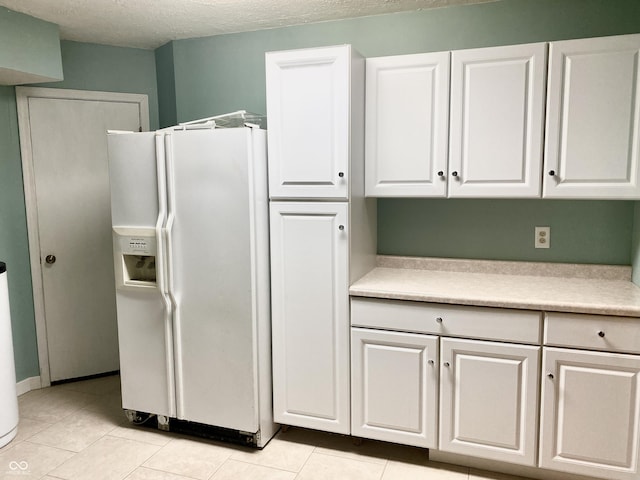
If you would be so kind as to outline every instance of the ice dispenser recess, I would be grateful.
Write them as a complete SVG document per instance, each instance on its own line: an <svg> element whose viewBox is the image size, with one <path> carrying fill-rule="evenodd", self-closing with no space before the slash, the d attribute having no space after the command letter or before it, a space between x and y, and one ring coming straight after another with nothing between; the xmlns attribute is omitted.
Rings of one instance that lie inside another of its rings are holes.
<svg viewBox="0 0 640 480"><path fill-rule="evenodd" d="M157 248L154 228L114 228L115 268L118 288L130 289L151 288L156 288L157 284L156 257Z"/></svg>

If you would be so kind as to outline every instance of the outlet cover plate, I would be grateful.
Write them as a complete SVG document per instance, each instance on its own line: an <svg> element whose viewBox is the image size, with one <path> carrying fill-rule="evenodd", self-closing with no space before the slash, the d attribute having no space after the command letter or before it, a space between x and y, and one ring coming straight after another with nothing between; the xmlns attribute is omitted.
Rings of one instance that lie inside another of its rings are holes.
<svg viewBox="0 0 640 480"><path fill-rule="evenodd" d="M543 248L547 249L550 248L550 226L536 226L535 229L535 248Z"/></svg>

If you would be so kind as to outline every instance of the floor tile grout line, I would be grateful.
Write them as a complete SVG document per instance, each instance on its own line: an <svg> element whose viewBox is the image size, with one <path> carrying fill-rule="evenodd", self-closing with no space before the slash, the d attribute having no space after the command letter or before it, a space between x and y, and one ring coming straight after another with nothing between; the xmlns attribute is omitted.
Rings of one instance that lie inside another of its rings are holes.
<svg viewBox="0 0 640 480"><path fill-rule="evenodd" d="M269 469L276 470L282 472L289 473L297 475L301 471L303 467L301 467L299 471L287 470L289 469L269 465L254 463L249 462L242 460L230 457L223 463L226 463L230 461L242 463L248 465L267 468ZM306 464L306 459L305 462Z"/></svg>
<svg viewBox="0 0 640 480"><path fill-rule="evenodd" d="M194 480L202 480L195 477L185 474L179 474L165 470L160 469L149 466L144 465L144 464L148 459L147 460L133 470L133 472L129 473L125 479L138 469L140 469L138 468L150 470L156 472L168 474L182 477ZM212 477L208 477L209 480Z"/></svg>

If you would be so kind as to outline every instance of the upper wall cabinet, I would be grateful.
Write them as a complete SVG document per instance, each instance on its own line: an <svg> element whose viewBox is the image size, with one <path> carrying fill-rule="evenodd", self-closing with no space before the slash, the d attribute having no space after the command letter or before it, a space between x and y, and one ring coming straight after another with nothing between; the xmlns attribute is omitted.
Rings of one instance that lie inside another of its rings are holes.
<svg viewBox="0 0 640 480"><path fill-rule="evenodd" d="M366 128L365 132L366 178L366 193L371 196L446 196L447 159L450 52L433 53L371 58L366 60Z"/></svg>
<svg viewBox="0 0 640 480"><path fill-rule="evenodd" d="M266 62L267 109L269 113L268 144L270 198L275 199L334 199L347 200L349 195L350 117L352 56L356 54L348 44L342 46L267 53Z"/></svg>
<svg viewBox="0 0 640 480"><path fill-rule="evenodd" d="M640 134L640 101L638 97L640 89L640 35L619 36L554 42L550 44L546 147L545 155L544 196L550 198L608 198L613 199L640 198L639 140Z"/></svg>
<svg viewBox="0 0 640 480"><path fill-rule="evenodd" d="M539 197L543 146L544 100L547 44L543 43L455 51L452 52L449 172L449 197Z"/></svg>
<svg viewBox="0 0 640 480"><path fill-rule="evenodd" d="M367 59L366 122L366 192L367 196L432 197L539 197L541 193L541 178L547 44L543 43Z"/></svg>

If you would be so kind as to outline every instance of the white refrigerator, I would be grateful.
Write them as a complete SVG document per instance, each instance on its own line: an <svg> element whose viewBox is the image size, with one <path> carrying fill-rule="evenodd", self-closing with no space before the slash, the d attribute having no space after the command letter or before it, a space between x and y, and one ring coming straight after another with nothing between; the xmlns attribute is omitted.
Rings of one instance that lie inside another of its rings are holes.
<svg viewBox="0 0 640 480"><path fill-rule="evenodd" d="M143 133L109 132L108 139L120 360L123 409L134 423L148 422L164 430L191 432L214 438L234 440L263 447L276 432L272 413L268 206L266 151L266 131L256 127L216 128L210 121Z"/></svg>

